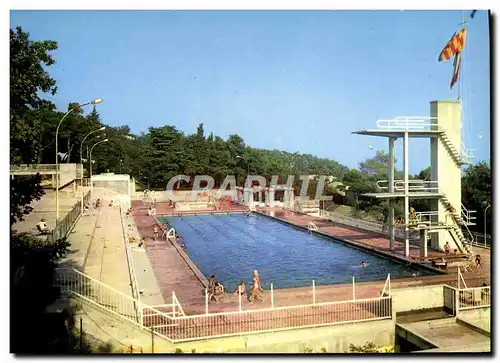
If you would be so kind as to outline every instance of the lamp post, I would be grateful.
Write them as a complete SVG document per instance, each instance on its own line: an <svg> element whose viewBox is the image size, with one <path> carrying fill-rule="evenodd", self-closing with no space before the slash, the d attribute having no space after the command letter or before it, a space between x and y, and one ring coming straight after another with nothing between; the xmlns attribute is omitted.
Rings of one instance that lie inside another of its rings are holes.
<svg viewBox="0 0 500 363"><path fill-rule="evenodd" d="M100 128L92 131L87 134L83 139L80 146L80 162L82 166L82 172L81 181L83 187L83 160L82 162L83 156L82 158L83 152L83 145L86 139L91 135L96 132L105 130L106 127L104 126Z"/></svg>
<svg viewBox="0 0 500 363"><path fill-rule="evenodd" d="M92 155L92 151L96 145L106 142L108 141L107 137L106 139L100 141L96 143L91 147L90 152L89 160L90 162L90 176L91 192L91 194L93 190L92 175L92 158L91 153Z"/></svg>
<svg viewBox="0 0 500 363"><path fill-rule="evenodd" d="M83 103L73 107L63 115L56 129L55 141L56 173L56 224L59 220L59 172L58 151L58 133L60 126L66 117L74 111L84 106L91 104L93 105L101 103L103 101L101 98L97 98L89 102Z"/></svg>
<svg viewBox="0 0 500 363"><path fill-rule="evenodd" d="M486 247L487 230L487 224L486 211L492 206L486 202L485 205L487 204L487 205L484 210L484 243Z"/></svg>
<svg viewBox="0 0 500 363"><path fill-rule="evenodd" d="M236 155L236 158L241 159L245 161L247 165L247 178L249 174L249 164L247 160L243 157L238 155L237 157Z"/></svg>

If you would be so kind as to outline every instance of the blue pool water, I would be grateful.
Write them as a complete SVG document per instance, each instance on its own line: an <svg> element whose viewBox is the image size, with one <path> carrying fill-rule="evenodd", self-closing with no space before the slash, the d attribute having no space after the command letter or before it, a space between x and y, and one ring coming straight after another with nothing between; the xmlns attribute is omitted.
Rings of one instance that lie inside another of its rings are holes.
<svg viewBox="0 0 500 363"><path fill-rule="evenodd" d="M421 276L433 274L425 269L409 268L398 262L350 247L331 239L312 234L266 217L257 215L231 214L233 215L207 215L172 217L159 217L160 221L167 221L185 241L187 254L207 278L212 274L229 289L234 289L241 280L251 282L253 268L258 269L264 286L268 288L271 281L276 288L311 286L314 279L316 285L350 283L354 275L357 282L386 279L388 272L393 277L409 277L416 273ZM360 267L361 261L366 261L367 267Z"/></svg>

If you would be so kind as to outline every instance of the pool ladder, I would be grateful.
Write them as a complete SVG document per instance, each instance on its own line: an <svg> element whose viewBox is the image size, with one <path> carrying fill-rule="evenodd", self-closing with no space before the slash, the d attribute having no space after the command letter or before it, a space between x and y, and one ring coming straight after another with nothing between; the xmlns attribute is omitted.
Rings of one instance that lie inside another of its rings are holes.
<svg viewBox="0 0 500 363"><path fill-rule="evenodd" d="M311 222L309 222L308 225L308 230L310 233L314 231L319 231L319 229L315 223Z"/></svg>

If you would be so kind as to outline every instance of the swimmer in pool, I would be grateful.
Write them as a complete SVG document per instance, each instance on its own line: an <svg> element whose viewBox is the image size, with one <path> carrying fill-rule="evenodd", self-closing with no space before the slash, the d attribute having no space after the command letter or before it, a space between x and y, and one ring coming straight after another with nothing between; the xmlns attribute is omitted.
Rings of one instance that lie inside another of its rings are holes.
<svg viewBox="0 0 500 363"><path fill-rule="evenodd" d="M362 261L360 266L363 267L367 267L368 264L364 261Z"/></svg>

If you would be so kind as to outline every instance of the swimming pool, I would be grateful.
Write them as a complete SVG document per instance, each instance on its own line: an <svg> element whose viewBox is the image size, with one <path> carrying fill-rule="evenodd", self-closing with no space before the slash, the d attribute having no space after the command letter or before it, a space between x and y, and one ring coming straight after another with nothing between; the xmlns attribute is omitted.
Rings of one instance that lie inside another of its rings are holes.
<svg viewBox="0 0 500 363"><path fill-rule="evenodd" d="M229 289L233 290L242 279L250 283L253 269L258 269L265 287L269 288L269 283L273 282L275 288L283 288L311 286L314 279L316 285L350 283L354 275L357 282L379 280L385 279L390 272L392 277L409 277L416 273L421 276L434 274L430 271L414 267L409 268L400 263L346 245L340 242L301 230L272 219L256 214L249 216L242 214L176 216L172 217L158 216L160 222L168 222L183 238L187 246L186 253L207 278L212 274ZM367 263L366 267L360 267L362 261Z"/></svg>

